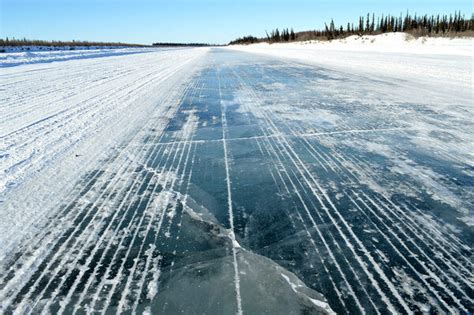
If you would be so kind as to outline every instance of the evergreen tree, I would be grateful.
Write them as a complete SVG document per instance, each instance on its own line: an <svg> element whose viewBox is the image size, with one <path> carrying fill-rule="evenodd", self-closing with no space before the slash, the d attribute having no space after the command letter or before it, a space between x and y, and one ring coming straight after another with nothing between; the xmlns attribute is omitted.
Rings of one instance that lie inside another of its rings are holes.
<svg viewBox="0 0 474 315"><path fill-rule="evenodd" d="M370 28L370 32L373 33L374 33L375 29L375 23L374 25L375 21L375 15L373 12L372 17L372 19Z"/></svg>
<svg viewBox="0 0 474 315"><path fill-rule="evenodd" d="M370 17L369 13L367 13L366 26L365 28L366 32L370 32Z"/></svg>
<svg viewBox="0 0 474 315"><path fill-rule="evenodd" d="M346 27L339 25L336 26L332 18L328 26L325 22L323 30L317 30L295 33L293 29L283 28L281 31L277 28L269 33L266 31L266 41L270 42L293 41L297 40L320 39L324 37L329 40L346 36L356 33L360 35L393 32L408 32L417 35L423 35L454 33L458 33L468 31L474 31L474 14L467 18L459 11L455 11L454 14L446 15L412 15L407 11L405 15L401 14L397 17L396 16L386 15L376 16L373 12L371 17L369 12L366 16L360 16L358 23L347 23ZM25 39L7 39L0 39L0 44L20 45L31 42ZM247 36L236 40L247 43L252 42L265 41L265 39L258 39L251 36ZM57 44L54 42L49 42L49 44ZM42 44L38 41L38 45Z"/></svg>
<svg viewBox="0 0 474 315"><path fill-rule="evenodd" d="M361 16L359 19L359 25L358 32L362 34L364 31L364 18Z"/></svg>

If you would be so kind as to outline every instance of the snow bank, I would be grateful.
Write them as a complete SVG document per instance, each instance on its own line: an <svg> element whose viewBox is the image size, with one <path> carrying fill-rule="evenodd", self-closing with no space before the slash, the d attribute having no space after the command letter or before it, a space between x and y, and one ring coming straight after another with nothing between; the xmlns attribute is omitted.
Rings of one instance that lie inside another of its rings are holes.
<svg viewBox="0 0 474 315"><path fill-rule="evenodd" d="M104 50L111 49L125 49L138 48L138 46L134 47L130 46L99 46L101 45L95 46L67 46L69 45L61 46L52 46L30 45L20 46L2 46L0 49L1 52L5 53L5 52L9 53L18 52L36 52L40 51L44 52L51 51L58 51L81 50L96 50L100 49Z"/></svg>
<svg viewBox="0 0 474 315"><path fill-rule="evenodd" d="M243 50L280 49L288 49L297 50L302 52L307 51L339 51L393 53L424 54L433 55L448 55L473 56L474 38L437 38L421 37L416 39L409 34L397 32L377 35L369 35L361 36L355 35L342 39L327 41L310 41L291 43L269 44L265 43L255 44L246 46L238 45L231 48Z"/></svg>
<svg viewBox="0 0 474 315"><path fill-rule="evenodd" d="M32 47L32 49L28 51L22 51L19 47L19 51L11 50L4 53L0 53L0 67L11 67L26 64L41 63L70 60L114 56L153 52L158 50L155 48L104 48L87 49L84 47L71 50L66 47L62 50L57 50L45 51Z"/></svg>

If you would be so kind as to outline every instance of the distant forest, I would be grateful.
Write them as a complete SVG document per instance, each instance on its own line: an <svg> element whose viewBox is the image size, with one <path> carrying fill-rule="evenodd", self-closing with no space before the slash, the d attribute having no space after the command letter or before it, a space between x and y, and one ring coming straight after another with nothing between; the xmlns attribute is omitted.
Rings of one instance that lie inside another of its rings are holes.
<svg viewBox="0 0 474 315"><path fill-rule="evenodd" d="M34 46L57 47L63 47L67 46L72 47L83 46L81 47L102 46L106 47L111 46L134 47L142 47L145 45L134 44L130 44L118 42L102 42L80 41L49 41L41 40L19 39L14 38L10 39L7 37L4 39L0 38L0 46L9 46L13 47L22 46Z"/></svg>
<svg viewBox="0 0 474 315"><path fill-rule="evenodd" d="M156 47L198 47L217 46L205 43L172 43L161 42L157 43L153 43L152 45Z"/></svg>
<svg viewBox="0 0 474 315"><path fill-rule="evenodd" d="M305 31L296 33L291 29L285 28L280 31L278 28L266 34L266 38L258 38L250 35L233 40L228 44L248 44L262 42L274 43L281 42L316 40L329 40L347 37L353 35L373 35L391 32L405 32L411 34L416 37L421 36L439 36L474 35L474 17L467 18L459 12L449 15L411 15L407 12L404 17L402 13L399 17L388 15L375 16L375 14L369 14L359 17L358 23L348 23L345 25L336 26L333 20L325 24L325 28L321 30Z"/></svg>
<svg viewBox="0 0 474 315"><path fill-rule="evenodd" d="M18 47L21 46L32 46L55 47L92 47L96 46L105 47L152 47L148 45L130 44L118 42L102 42L80 41L52 41L23 39L19 39L11 38L11 39L7 37L6 39L0 38L0 46ZM205 43L174 43L159 42L151 44L154 47L194 47L217 46Z"/></svg>

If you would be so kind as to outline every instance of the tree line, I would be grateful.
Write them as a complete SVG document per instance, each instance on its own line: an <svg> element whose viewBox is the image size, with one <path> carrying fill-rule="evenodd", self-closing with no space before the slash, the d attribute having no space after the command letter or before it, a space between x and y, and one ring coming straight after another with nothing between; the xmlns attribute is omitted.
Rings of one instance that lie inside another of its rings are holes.
<svg viewBox="0 0 474 315"><path fill-rule="evenodd" d="M329 40L347 37L353 35L373 35L391 32L404 32L409 33L415 36L443 36L458 35L462 33L472 36L474 33L474 16L467 18L457 10L454 14L446 15L412 15L407 12L405 15L401 14L399 16L387 15L376 16L369 13L365 16L360 16L357 23L348 23L345 25L336 26L332 18L328 25L326 22L324 29L299 32L295 33L292 28L290 31L286 28L280 31L278 28L266 34L266 38L258 38L250 35L233 40L228 44L247 44L261 42L266 42L270 43L313 40Z"/></svg>
<svg viewBox="0 0 474 315"><path fill-rule="evenodd" d="M131 47L142 47L145 45L134 44L130 44L118 42L106 42L84 41L74 41L76 40L68 41L55 41L35 40L25 39L27 38L20 39L10 38L6 37L5 39L0 38L0 46L8 46L12 47L23 46L34 46L57 47L63 47L67 46L71 47L84 46L82 47L101 46L108 47L112 46Z"/></svg>
<svg viewBox="0 0 474 315"><path fill-rule="evenodd" d="M95 46L102 47L150 47L149 45L131 44L119 42L104 42L82 41L55 41L35 40L25 39L27 38L20 39L10 38L6 37L6 39L0 38L0 46L7 47L31 46L58 47L71 47L71 48L80 46L85 47L91 47ZM206 43L178 43L158 42L151 45L154 47L194 47L213 46L217 46Z"/></svg>
<svg viewBox="0 0 474 315"><path fill-rule="evenodd" d="M182 43L164 42L159 42L151 44L155 47L201 47L214 46L218 46L206 43Z"/></svg>

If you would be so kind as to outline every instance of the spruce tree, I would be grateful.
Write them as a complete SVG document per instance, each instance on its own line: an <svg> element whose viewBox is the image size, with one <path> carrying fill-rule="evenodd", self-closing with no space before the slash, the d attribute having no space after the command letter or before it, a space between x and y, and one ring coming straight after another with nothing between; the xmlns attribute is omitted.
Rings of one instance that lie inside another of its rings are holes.
<svg viewBox="0 0 474 315"><path fill-rule="evenodd" d="M291 28L290 35L290 39L291 41L295 41L296 40L296 36L293 30L293 28Z"/></svg>
<svg viewBox="0 0 474 315"><path fill-rule="evenodd" d="M365 33L370 32L370 16L368 12L367 14L366 26L365 30L367 32Z"/></svg>

